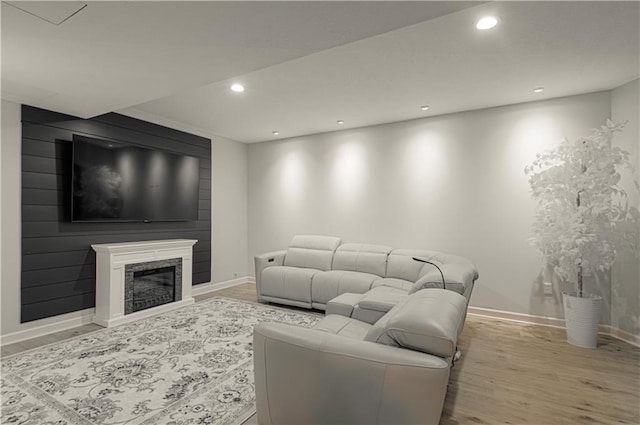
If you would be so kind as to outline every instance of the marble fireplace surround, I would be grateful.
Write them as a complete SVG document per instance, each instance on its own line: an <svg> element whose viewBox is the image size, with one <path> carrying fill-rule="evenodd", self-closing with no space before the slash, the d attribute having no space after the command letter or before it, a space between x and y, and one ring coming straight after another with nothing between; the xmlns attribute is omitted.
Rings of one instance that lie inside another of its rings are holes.
<svg viewBox="0 0 640 425"><path fill-rule="evenodd" d="M93 322L104 327L111 327L168 311L176 308L195 303L192 294L192 256L193 246L198 240L184 239L99 244L95 244L91 246L96 252L96 304ZM181 258L181 296L176 296L176 301L125 315L125 299L126 295L125 286L125 270L127 265L156 262Z"/></svg>

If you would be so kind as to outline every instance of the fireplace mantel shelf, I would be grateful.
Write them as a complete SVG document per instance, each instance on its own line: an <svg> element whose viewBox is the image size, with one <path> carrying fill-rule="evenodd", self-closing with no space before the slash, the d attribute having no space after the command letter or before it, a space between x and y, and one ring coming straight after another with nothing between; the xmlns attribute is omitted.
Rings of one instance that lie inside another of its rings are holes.
<svg viewBox="0 0 640 425"><path fill-rule="evenodd" d="M193 303L192 290L192 256L193 246L198 240L184 239L171 239L169 240L160 240L118 243L96 244L91 246L96 252L96 306L93 322L102 326L109 327L161 313ZM172 259L182 259L182 291L180 300L128 314L125 314L125 265Z"/></svg>
<svg viewBox="0 0 640 425"><path fill-rule="evenodd" d="M169 239L167 240L156 240L132 242L113 243L101 244L93 244L92 247L96 252L122 253L131 252L137 252L141 250L156 249L166 249L186 247L192 247L198 240L182 239Z"/></svg>

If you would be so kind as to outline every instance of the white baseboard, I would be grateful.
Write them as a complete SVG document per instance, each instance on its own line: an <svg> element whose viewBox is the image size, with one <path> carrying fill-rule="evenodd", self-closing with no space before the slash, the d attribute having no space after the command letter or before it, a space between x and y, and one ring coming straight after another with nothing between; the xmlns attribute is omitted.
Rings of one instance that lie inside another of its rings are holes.
<svg viewBox="0 0 640 425"><path fill-rule="evenodd" d="M39 337L92 323L92 320L95 313L95 308L90 308L79 312L80 316L61 320L56 322L33 326L28 329L17 331L0 336L0 346L11 344L34 338Z"/></svg>
<svg viewBox="0 0 640 425"><path fill-rule="evenodd" d="M564 319L520 313L498 310L487 308L468 306L468 314L475 316L492 318L497 319L520 323L541 325L560 328L565 328L565 324Z"/></svg>
<svg viewBox="0 0 640 425"><path fill-rule="evenodd" d="M637 347L640 347L640 335L635 335L620 329L612 326L606 326L608 329L608 334L618 339L626 342Z"/></svg>
<svg viewBox="0 0 640 425"><path fill-rule="evenodd" d="M469 306L467 313L473 316L484 317L526 324L532 324L565 329L565 323L564 319L520 313L498 310L486 308ZM609 335L635 346L640 347L640 336L631 334L627 332L611 326L600 324L598 333Z"/></svg>
<svg viewBox="0 0 640 425"><path fill-rule="evenodd" d="M195 296L206 294L215 291L235 286L246 283L254 283L255 279L252 277L243 277L239 278L221 282L212 283L212 282L192 286L192 295Z"/></svg>

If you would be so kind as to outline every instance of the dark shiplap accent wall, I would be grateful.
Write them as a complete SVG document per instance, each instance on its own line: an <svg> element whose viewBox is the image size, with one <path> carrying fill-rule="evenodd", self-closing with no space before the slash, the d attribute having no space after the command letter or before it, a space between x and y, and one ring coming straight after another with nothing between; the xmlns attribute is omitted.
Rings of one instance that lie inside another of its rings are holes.
<svg viewBox="0 0 640 425"><path fill-rule="evenodd" d="M22 250L21 323L92 307L95 303L95 254L90 244L117 242L184 238L199 240L194 247L193 270L193 284L210 282L211 269L211 143L208 139L113 113L86 120L24 105L22 109ZM71 180L71 142L73 134L124 142L145 147L198 157L200 161L200 188L198 220L187 222L117 223L71 223L70 218Z"/></svg>

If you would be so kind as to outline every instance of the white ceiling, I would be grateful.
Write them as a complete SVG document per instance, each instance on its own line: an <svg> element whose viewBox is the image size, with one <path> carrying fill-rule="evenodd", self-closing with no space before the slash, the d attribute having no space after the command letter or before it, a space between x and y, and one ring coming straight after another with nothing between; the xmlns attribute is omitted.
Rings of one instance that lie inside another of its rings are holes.
<svg viewBox="0 0 640 425"><path fill-rule="evenodd" d="M455 2L267 2L226 3L90 2L87 7L57 27L4 4L2 8L2 97L83 117L115 110L134 115L156 115L243 142L255 142L341 129L608 89L625 83L640 76L640 2L497 2L472 4ZM486 14L498 15L500 22L496 28L481 33L474 28L475 20ZM238 80L247 86L244 93L230 92L229 85ZM536 95L531 89L543 85L546 91ZM418 108L425 103L432 107L426 113ZM338 119L346 120L343 126L336 125Z"/></svg>
<svg viewBox="0 0 640 425"><path fill-rule="evenodd" d="M433 4L429 7L413 2L336 2L153 2L118 1L114 2L89 2L86 7L59 25L48 22L56 14L63 16L68 12L69 2L19 2L2 3L2 85L3 97L87 118L254 71L326 49L436 17L469 6L470 2Z"/></svg>

